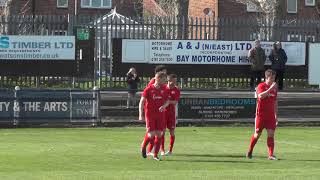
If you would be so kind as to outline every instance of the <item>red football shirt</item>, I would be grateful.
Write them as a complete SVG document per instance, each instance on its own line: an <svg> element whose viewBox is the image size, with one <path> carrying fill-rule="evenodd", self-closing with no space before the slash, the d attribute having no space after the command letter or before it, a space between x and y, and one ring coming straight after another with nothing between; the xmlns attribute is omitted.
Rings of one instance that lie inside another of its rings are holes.
<svg viewBox="0 0 320 180"><path fill-rule="evenodd" d="M168 85L167 84L166 89L168 96L168 100L175 101L179 101L180 97L180 89L177 87L176 86L172 88L168 87L170 86ZM174 114L175 116L175 112L176 110L175 105L171 104L166 108L167 112L167 113Z"/></svg>
<svg viewBox="0 0 320 180"><path fill-rule="evenodd" d="M277 89L275 88L268 94L271 95L263 99L258 98L257 105L256 113L257 117L259 117L263 119L268 119L275 120L275 104L277 100ZM269 89L271 85L267 85L264 81L263 83L260 83L257 88L257 94L259 94Z"/></svg>
<svg viewBox="0 0 320 180"><path fill-rule="evenodd" d="M145 115L147 119L151 119L155 117L162 116L164 115L164 112L160 112L159 109L168 99L168 95L166 91L165 86L160 87L162 88L157 88L153 85L150 85L143 90L142 96L146 98L145 107Z"/></svg>

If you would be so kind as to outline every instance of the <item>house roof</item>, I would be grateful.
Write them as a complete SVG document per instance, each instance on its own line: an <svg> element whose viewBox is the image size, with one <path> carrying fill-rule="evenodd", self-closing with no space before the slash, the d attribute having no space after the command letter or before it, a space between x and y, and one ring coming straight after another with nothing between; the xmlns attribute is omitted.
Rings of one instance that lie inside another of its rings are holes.
<svg viewBox="0 0 320 180"><path fill-rule="evenodd" d="M102 17L102 20L108 22L108 23L117 24L139 24L138 22L133 20L133 19L130 18L125 16L118 13L117 14L116 7L110 11L111 12L107 14ZM98 24L99 24L101 20L100 18L95 22Z"/></svg>
<svg viewBox="0 0 320 180"><path fill-rule="evenodd" d="M103 29L106 29L106 25L108 25L108 29L113 28L113 29L118 28L116 29L122 28L123 30L124 26L125 26L127 30L130 29L134 28L137 29L148 29L145 25L141 26L141 23L140 23L136 21L131 18L125 16L118 13L117 14L116 8L114 8L109 13L105 15L100 18L97 19L93 22L95 26L97 24L99 29L101 21L102 18Z"/></svg>

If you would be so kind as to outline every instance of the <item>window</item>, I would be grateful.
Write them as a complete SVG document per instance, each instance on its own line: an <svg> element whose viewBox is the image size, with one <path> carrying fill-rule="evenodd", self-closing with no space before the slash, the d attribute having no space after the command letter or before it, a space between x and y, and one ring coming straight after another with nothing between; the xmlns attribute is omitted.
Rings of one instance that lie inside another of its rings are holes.
<svg viewBox="0 0 320 180"><path fill-rule="evenodd" d="M287 0L287 12L290 13L297 13L297 0Z"/></svg>
<svg viewBox="0 0 320 180"><path fill-rule="evenodd" d="M315 6L315 0L305 0L305 6Z"/></svg>
<svg viewBox="0 0 320 180"><path fill-rule="evenodd" d="M65 30L54 30L53 33L53 35L67 35L67 31Z"/></svg>
<svg viewBox="0 0 320 180"><path fill-rule="evenodd" d="M247 12L260 12L260 10L258 6L250 2L248 2L247 5Z"/></svg>
<svg viewBox="0 0 320 180"><path fill-rule="evenodd" d="M309 42L315 42L316 38L315 35L306 35L294 34L290 34L290 32L287 36L287 41L293 41L304 42L302 41Z"/></svg>
<svg viewBox="0 0 320 180"><path fill-rule="evenodd" d="M304 39L305 39L306 42L315 42L315 38L316 40L315 35L306 35Z"/></svg>
<svg viewBox="0 0 320 180"><path fill-rule="evenodd" d="M290 34L290 32L287 36L287 41L292 41L301 42L302 40L302 36L298 34Z"/></svg>
<svg viewBox="0 0 320 180"><path fill-rule="evenodd" d="M6 0L0 0L0 7L1 7L5 6L6 2Z"/></svg>
<svg viewBox="0 0 320 180"><path fill-rule="evenodd" d="M81 7L84 8L111 8L112 6L112 0L81 0Z"/></svg>
<svg viewBox="0 0 320 180"><path fill-rule="evenodd" d="M63 8L67 8L68 6L68 0L57 0L57 7Z"/></svg>

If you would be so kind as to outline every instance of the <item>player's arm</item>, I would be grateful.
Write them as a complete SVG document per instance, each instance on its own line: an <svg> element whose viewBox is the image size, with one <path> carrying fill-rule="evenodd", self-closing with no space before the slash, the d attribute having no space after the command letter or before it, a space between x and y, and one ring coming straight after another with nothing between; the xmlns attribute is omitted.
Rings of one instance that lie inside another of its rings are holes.
<svg viewBox="0 0 320 180"><path fill-rule="evenodd" d="M249 50L248 55L249 60L251 60L253 58L253 54L252 51L253 53L253 48Z"/></svg>
<svg viewBox="0 0 320 180"><path fill-rule="evenodd" d="M162 105L159 109L160 112L162 112L169 106L170 102L168 99L164 104L165 105Z"/></svg>
<svg viewBox="0 0 320 180"><path fill-rule="evenodd" d="M178 102L175 100L169 100L169 104L176 105Z"/></svg>
<svg viewBox="0 0 320 180"><path fill-rule="evenodd" d="M263 99L270 96L270 92L275 88L277 87L275 86L277 86L275 82L270 86L270 88L265 91L261 92L259 92L259 87L257 90L257 94L260 99Z"/></svg>
<svg viewBox="0 0 320 180"><path fill-rule="evenodd" d="M142 95L139 103L139 120L142 121L144 120L144 105L146 100L147 99L143 96Z"/></svg>
<svg viewBox="0 0 320 180"><path fill-rule="evenodd" d="M171 100L170 103L171 104L175 105L179 103L178 102L180 98L180 91L177 91L177 94L174 100Z"/></svg>

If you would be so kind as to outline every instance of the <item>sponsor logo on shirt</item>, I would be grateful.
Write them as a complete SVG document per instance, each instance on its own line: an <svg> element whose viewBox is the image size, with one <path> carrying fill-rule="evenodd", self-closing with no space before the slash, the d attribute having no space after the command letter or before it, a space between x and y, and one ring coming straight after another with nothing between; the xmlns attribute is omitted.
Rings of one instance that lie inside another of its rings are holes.
<svg viewBox="0 0 320 180"><path fill-rule="evenodd" d="M154 94L153 97L154 100L161 99L162 99L162 96L158 96Z"/></svg>

